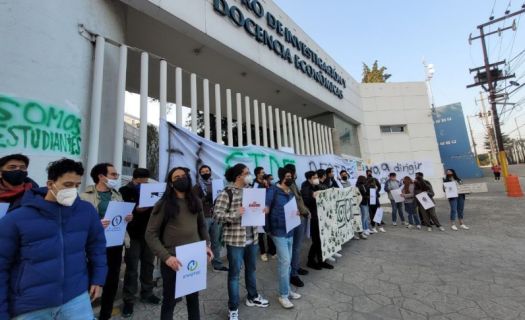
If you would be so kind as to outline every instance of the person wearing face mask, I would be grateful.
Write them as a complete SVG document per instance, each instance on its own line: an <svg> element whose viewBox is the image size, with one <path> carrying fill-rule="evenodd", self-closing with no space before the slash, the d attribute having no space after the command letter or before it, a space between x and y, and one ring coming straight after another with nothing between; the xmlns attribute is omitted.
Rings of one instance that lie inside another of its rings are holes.
<svg viewBox="0 0 525 320"><path fill-rule="evenodd" d="M135 203L135 208L132 213L134 219L128 223L127 230L130 240L129 246L125 250L125 255L124 259L126 266L123 285L123 299L124 303L122 311L122 317L127 318L133 314L134 305L138 288L137 278L140 279L141 291L140 290L141 301L148 304L156 305L160 304L160 299L153 294L153 286L154 256L151 250L147 245L145 241L145 231L151 214L152 208L138 208L140 193L140 186L148 182L150 175L150 171L145 168L138 168L133 171L132 180L126 185L120 188L119 191L124 201ZM139 276L139 261L140 263L140 277Z"/></svg>
<svg viewBox="0 0 525 320"><path fill-rule="evenodd" d="M9 203L8 212L20 206L20 202L25 191L34 188L38 188L38 184L28 177L29 158L27 156L20 154L12 154L0 158L0 203Z"/></svg>
<svg viewBox="0 0 525 320"><path fill-rule="evenodd" d="M319 222L317 211L317 207L316 200L317 192L321 190L319 187L321 185L317 173L313 171L307 171L305 174L306 181L303 182L301 188L301 194L305 204L308 208L311 214L311 220L310 231L312 243L308 255L308 259L307 266L312 269L319 270L323 268L328 269L333 269L333 266L323 261L322 256Z"/></svg>
<svg viewBox="0 0 525 320"><path fill-rule="evenodd" d="M460 223L459 228L465 230L469 230L470 228L464 224L464 219L463 221L464 216L463 211L464 213L465 194L458 194L458 197L448 199L451 211L450 212L450 219L451 229L454 231L458 231L458 227L456 225L456 217ZM446 169L446 177L442 180L445 182L455 182L458 186L464 183L457 175L455 169Z"/></svg>
<svg viewBox="0 0 525 320"><path fill-rule="evenodd" d="M166 178L166 189L162 197L153 209L146 231L146 241L156 256L162 261L161 268L161 273L163 281L163 298L160 317L161 320L173 319L173 315L176 304L176 300L174 296L175 290L176 272L183 266L175 255L175 247L201 241L206 241L206 253L210 262L213 258L209 235L207 230L201 201L192 190L192 185L189 168L177 167L170 170ZM199 293L195 292L186 296L186 306L189 320L200 320Z"/></svg>
<svg viewBox="0 0 525 320"><path fill-rule="evenodd" d="M292 175L289 187L293 193L297 203L301 218L301 225L294 229L294 234L291 267L291 272L290 283L297 287L304 287L304 282L300 279L299 275L308 275L308 271L300 267L301 250L307 230L308 219L310 219L311 214L309 210L305 205L300 191L295 182L297 178L296 169L295 165L291 164L288 164L283 167L288 170ZM285 183L289 183L286 180Z"/></svg>
<svg viewBox="0 0 525 320"><path fill-rule="evenodd" d="M213 191L212 188L212 172L210 167L206 165L202 165L199 169L199 177L197 178L197 182L193 188L193 192L202 202L207 229L211 240L211 248L215 257L212 261L213 271L220 272L224 272L228 271L228 268L224 266L220 255L221 251L220 234L220 225L213 218L213 204L215 199L212 198Z"/></svg>
<svg viewBox="0 0 525 320"><path fill-rule="evenodd" d="M266 233L262 232L258 232L258 240L261 258L262 261L267 262L268 260L268 253L272 258L276 258L276 250L271 237L268 237ZM256 178L253 184L253 188L261 188L268 189L269 187L267 180L263 177L268 176L266 175L263 167L256 167L254 170L254 174Z"/></svg>
<svg viewBox="0 0 525 320"><path fill-rule="evenodd" d="M90 175L95 184L87 187L84 193L80 195L82 199L91 203L97 211L104 229L109 225L110 221L104 218L110 201L123 201L121 194L117 190L119 187L119 175L113 165L109 163L101 163L94 166L91 171ZM101 299L101 306L98 320L106 320L110 319L112 314L114 301L118 287L122 258L123 244L106 248L108 271ZM129 223L133 218L131 212L124 218Z"/></svg>
<svg viewBox="0 0 525 320"><path fill-rule="evenodd" d="M340 182L343 188L351 187L352 186L350 181L349 178L348 172L345 170L341 170L339 176L340 174Z"/></svg>
<svg viewBox="0 0 525 320"><path fill-rule="evenodd" d="M266 207L269 212L269 221L265 227L273 240L277 250L277 258L278 262L277 267L279 283L279 295L278 300L282 307L286 309L294 308L294 304L289 300L301 299L301 295L291 290L290 282L294 235L294 231L297 227L287 232L286 229L286 222L284 206L290 201L296 201L294 193L290 188L293 184L293 176L291 171L285 168L279 168L278 172L279 182L267 191L266 198ZM300 215L299 209L295 214Z"/></svg>
<svg viewBox="0 0 525 320"><path fill-rule="evenodd" d="M105 280L107 270L105 250L106 244L104 232L96 211L91 204L78 198L78 189L84 170L80 162L65 158L49 164L47 168L48 179L46 187L28 190L22 198L21 206L0 220L0 319L55 319L59 320L78 319L94 319L91 302L99 296Z"/></svg>
<svg viewBox="0 0 525 320"><path fill-rule="evenodd" d="M395 190L402 188L402 183L396 179L396 172L389 173L389 179L385 183L384 190L387 194L391 204L392 208L392 225L395 226L397 225L397 213L399 216L403 225L409 225L405 220L403 212L403 202L396 202L390 191Z"/></svg>
<svg viewBox="0 0 525 320"><path fill-rule="evenodd" d="M258 252L258 240L257 227L243 227L241 224L242 216L246 210L242 207L243 188L247 188L252 184L253 180L246 165L239 163L227 169L225 173L226 180L229 184L217 197L214 209L214 215L218 222L223 225L223 242L226 244L227 256L229 262L228 281L228 299L229 320L239 320L239 314L238 308L240 303L239 288L240 271L244 262L245 282L247 293L245 303L247 307L260 307L264 308L269 306L269 302L258 293L256 285L256 264Z"/></svg>

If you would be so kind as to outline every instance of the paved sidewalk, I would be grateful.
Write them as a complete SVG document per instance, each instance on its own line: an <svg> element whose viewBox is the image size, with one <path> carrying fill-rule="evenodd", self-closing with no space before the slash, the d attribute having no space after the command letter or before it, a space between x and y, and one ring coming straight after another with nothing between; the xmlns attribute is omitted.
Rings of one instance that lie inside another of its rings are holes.
<svg viewBox="0 0 525 320"><path fill-rule="evenodd" d="M306 285L297 291L303 295L293 310L285 310L277 303L277 281L275 260L258 263L257 279L260 292L270 300L271 306L265 309L249 308L243 305L240 309L240 319L338 319L436 319L525 319L525 232L523 216L525 212L525 199L506 198L501 185L486 178L477 180L489 182L489 193L472 195L467 198L465 220L472 230L455 232L448 228L448 202L438 200L437 209L441 223L447 227L446 232L409 230L404 227L387 225L387 233L373 235L367 240L353 241L345 246L342 259L338 260L334 270L316 271L311 270L309 275L302 277ZM209 289L201 293L201 319L227 319L227 273L209 273ZM133 319L158 319L160 307L146 306L138 303ZM175 319L187 319L185 305L181 303L177 306ZM241 288L241 297L247 293ZM385 223L391 218L387 215Z"/></svg>

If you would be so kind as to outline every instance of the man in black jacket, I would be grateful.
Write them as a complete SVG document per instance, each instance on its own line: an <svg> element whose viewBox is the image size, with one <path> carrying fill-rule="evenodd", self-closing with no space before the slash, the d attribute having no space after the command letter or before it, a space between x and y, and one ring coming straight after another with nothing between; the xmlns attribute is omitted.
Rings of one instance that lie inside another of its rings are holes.
<svg viewBox="0 0 525 320"><path fill-rule="evenodd" d="M312 269L319 270L323 268L329 269L333 269L333 266L323 261L322 256L319 222L317 213L316 192L322 190L318 187L321 185L317 173L313 171L307 171L305 174L306 181L303 182L301 188L301 194L305 204L311 213L310 232L312 243L308 255L308 259L307 266Z"/></svg>
<svg viewBox="0 0 525 320"><path fill-rule="evenodd" d="M122 316L126 318L132 315L138 289L138 283L137 279L139 274L138 266L140 260L140 265L141 301L147 303L156 305L160 303L160 299L153 294L153 286L154 256L152 252L145 242L144 234L151 214L152 208L138 208L138 204L140 195L140 185L149 181L150 173L148 169L138 168L133 171L133 180L125 186L121 187L119 190L124 201L137 203L133 213L133 220L128 223L127 230L130 240L130 246L125 251L125 258L126 268L124 277L123 292L123 298L124 304L122 312Z"/></svg>

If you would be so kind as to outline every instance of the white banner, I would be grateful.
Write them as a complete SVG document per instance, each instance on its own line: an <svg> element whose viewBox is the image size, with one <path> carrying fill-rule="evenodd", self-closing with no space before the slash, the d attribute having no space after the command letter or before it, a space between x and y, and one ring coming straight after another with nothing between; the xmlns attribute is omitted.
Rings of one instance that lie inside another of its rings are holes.
<svg viewBox="0 0 525 320"><path fill-rule="evenodd" d="M319 222L320 233L322 254L323 260L331 256L335 253L341 250L342 245L352 239L355 232L359 232L360 222L354 230L354 215L360 215L359 204L362 198L356 186L342 189L329 189L324 191L320 191L316 199Z"/></svg>
<svg viewBox="0 0 525 320"><path fill-rule="evenodd" d="M242 163L248 166L252 175L254 169L259 166L264 167L266 174L272 174L276 179L278 168L290 163L295 165L298 177L298 186L305 180L304 173L311 170L334 168L335 176L338 177L341 170L347 170L350 180L357 179L358 175L363 175L367 167L372 171L374 176L383 184L388 178L389 172L395 172L399 180L406 176L415 177L415 173L420 171L430 178L434 172L432 162L428 161L416 161L410 160L406 161L386 162L375 165L366 166L362 160L349 159L333 155L314 155L303 156L264 147L256 146L231 147L219 144L201 137L184 128L168 123L168 145L167 152L160 151L159 159L161 163L166 163L166 168L160 168L160 181L164 179L170 168L181 166L189 168L193 174L194 182L199 167L204 164L211 166L213 178L222 178L226 169L238 163Z"/></svg>

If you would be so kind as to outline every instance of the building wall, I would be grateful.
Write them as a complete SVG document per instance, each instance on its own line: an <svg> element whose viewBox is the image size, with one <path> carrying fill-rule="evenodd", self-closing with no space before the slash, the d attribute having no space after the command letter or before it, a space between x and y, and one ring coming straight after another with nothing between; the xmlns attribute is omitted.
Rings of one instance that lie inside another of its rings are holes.
<svg viewBox="0 0 525 320"><path fill-rule="evenodd" d="M56 105L79 114L82 120L81 125L82 140L80 160L86 160L87 136L90 115L89 111L94 48L91 42L78 33L78 23L84 24L86 28L108 35L117 40L124 41L123 27L125 15L120 2L101 0L77 1L66 0L32 1L6 0L0 2L0 27L1 33L0 58L1 64L0 93L16 97L26 98L44 104ZM29 173L40 184L45 183L46 177L45 168L49 162L65 155L38 151L30 148L11 148L7 150L0 150L0 155L9 152L22 152L31 156ZM101 160L110 160L112 156L111 144L105 142L104 137L110 134L115 122L114 109L114 95L104 95L102 116L104 120L101 129ZM119 59L112 51L107 53L104 87L104 93L116 92L116 67L113 62Z"/></svg>
<svg viewBox="0 0 525 320"><path fill-rule="evenodd" d="M363 104L364 121L359 128L359 132L362 157L368 164L374 164L384 162L409 160L430 161L433 167L434 175L426 178L431 181L438 197L443 196L441 187L443 172L436 136L433 126L432 114L428 100L427 89L424 82L408 82L406 83L361 84L361 96ZM381 127L390 125L406 125L406 131L401 133L381 133Z"/></svg>
<svg viewBox="0 0 525 320"><path fill-rule="evenodd" d="M461 103L457 103L436 108L434 116L434 124L440 153L445 167L455 169L459 177L464 178L478 178L483 176L481 171L471 150L467 129Z"/></svg>

